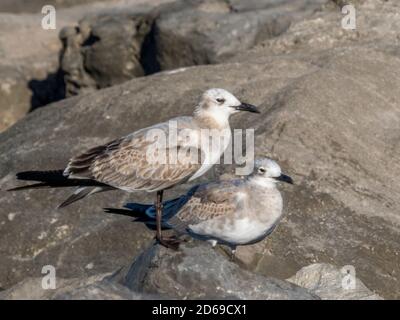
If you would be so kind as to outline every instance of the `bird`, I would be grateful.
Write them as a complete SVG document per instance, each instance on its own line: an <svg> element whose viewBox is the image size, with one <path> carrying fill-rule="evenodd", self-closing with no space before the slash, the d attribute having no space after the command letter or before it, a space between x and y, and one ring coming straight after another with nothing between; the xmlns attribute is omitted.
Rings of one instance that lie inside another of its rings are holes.
<svg viewBox="0 0 400 320"><path fill-rule="evenodd" d="M162 228L175 230L178 236L188 235L196 239L210 242L213 247L219 244L229 246L233 257L237 246L254 244L266 238L276 227L283 215L283 202L281 194L277 187L278 181L293 184L293 180L290 176L283 174L277 162L266 157L255 159L253 171L243 178L238 178L205 183L194 186L184 195L164 203L164 207L162 219ZM156 210L154 206L149 204L127 203L124 209L105 208L105 212L120 214L134 217L136 222L142 222L153 228L156 217Z"/></svg>
<svg viewBox="0 0 400 320"><path fill-rule="evenodd" d="M77 186L76 191L59 206L59 209L95 193L118 189L128 192L146 191L156 193L155 205L157 217L156 239L163 245L170 248L176 248L176 239L169 239L162 236L161 224L163 192L179 184L194 180L208 171L220 158L231 141L231 132L229 121L231 115L243 111L254 113L260 113L256 106L241 102L229 91L219 88L212 88L202 94L195 108L192 116L181 116L139 130L105 144L90 149L70 159L65 169L50 171L25 171L17 174L17 180L36 181L36 183L9 189L13 191L34 188L68 187ZM210 139L219 139L220 143L215 147L209 148Z"/></svg>

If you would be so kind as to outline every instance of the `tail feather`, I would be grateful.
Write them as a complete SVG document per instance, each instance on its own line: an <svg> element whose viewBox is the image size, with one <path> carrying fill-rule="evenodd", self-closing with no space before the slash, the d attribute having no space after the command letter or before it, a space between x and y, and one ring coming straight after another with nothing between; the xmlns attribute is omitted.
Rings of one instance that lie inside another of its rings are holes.
<svg viewBox="0 0 400 320"><path fill-rule="evenodd" d="M135 218L134 222L150 222L154 220L152 219L146 215L145 214L144 212L138 212L126 209L106 208L104 208L104 212L108 213L121 215L130 217Z"/></svg>
<svg viewBox="0 0 400 320"><path fill-rule="evenodd" d="M134 218L134 222L140 222L145 223L148 228L155 230L156 222L156 210L154 205L148 204L132 203L128 203L123 206L128 209L104 208L105 213L109 213L127 216ZM178 203L182 202L183 197L178 198L163 202L163 206L162 229L170 229L171 227L168 223L169 219L178 212L177 207Z"/></svg>
<svg viewBox="0 0 400 320"><path fill-rule="evenodd" d="M95 193L106 191L112 189L111 187L79 187L74 193L61 204L60 204L58 208L62 208L71 204L86 197Z"/></svg>
<svg viewBox="0 0 400 320"><path fill-rule="evenodd" d="M152 205L129 203L128 205L133 209L126 209L108 208L104 208L104 212L108 213L126 216L134 218L133 222L143 223L151 230L156 230L156 221L154 217L149 216L146 212L147 209L151 209ZM167 225L162 224L162 229L170 229Z"/></svg>
<svg viewBox="0 0 400 320"><path fill-rule="evenodd" d="M85 197L90 194L92 188L84 187L80 187L82 188L79 188L69 197L62 203L58 206L58 208L62 208L67 206Z"/></svg>
<svg viewBox="0 0 400 320"><path fill-rule="evenodd" d="M147 214L148 210L152 208L154 206L149 204L132 203L128 203L123 206L128 209L127 211L134 213L134 215L143 215Z"/></svg>

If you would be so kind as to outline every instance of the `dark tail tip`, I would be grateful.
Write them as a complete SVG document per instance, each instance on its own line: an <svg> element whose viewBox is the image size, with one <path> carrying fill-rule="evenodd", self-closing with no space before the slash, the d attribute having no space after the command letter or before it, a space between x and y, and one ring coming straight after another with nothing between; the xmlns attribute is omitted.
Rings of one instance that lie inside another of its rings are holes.
<svg viewBox="0 0 400 320"><path fill-rule="evenodd" d="M146 216L142 216L144 215L140 212L136 212L131 210L126 209L110 208L103 208L104 212L114 214L126 216L130 217L135 218L135 221L140 222L150 221L150 219Z"/></svg>
<svg viewBox="0 0 400 320"><path fill-rule="evenodd" d="M58 206L58 209L60 209L69 205L79 200L84 198L90 194L93 190L93 188L91 187L80 187L69 197L62 203Z"/></svg>

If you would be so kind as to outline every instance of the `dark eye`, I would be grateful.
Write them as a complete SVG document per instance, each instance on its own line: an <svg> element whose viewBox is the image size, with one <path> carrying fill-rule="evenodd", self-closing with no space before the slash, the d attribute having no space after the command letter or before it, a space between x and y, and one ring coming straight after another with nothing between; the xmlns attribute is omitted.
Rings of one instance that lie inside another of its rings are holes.
<svg viewBox="0 0 400 320"><path fill-rule="evenodd" d="M216 101L221 104L223 104L225 101L225 99L221 98L217 98Z"/></svg>
<svg viewBox="0 0 400 320"><path fill-rule="evenodd" d="M257 170L261 173L265 173L266 172L265 168L261 167Z"/></svg>

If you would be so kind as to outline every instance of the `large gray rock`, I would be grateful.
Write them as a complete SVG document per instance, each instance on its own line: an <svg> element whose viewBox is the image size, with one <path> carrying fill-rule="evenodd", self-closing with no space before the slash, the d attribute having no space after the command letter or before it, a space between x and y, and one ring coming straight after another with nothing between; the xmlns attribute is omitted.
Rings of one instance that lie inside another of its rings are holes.
<svg viewBox="0 0 400 320"><path fill-rule="evenodd" d="M149 10L157 4L164 2L166 0L155 0L147 1L145 5L139 4L141 0L129 0L105 1L101 3L91 3L67 8L62 8L65 3L71 4L85 1L57 1L56 8L56 30L44 30L41 26L41 22L44 16L40 11L43 4L54 4L54 1L21 1L0 2L0 74L2 81L0 88L0 132L6 129L23 117L30 111L36 108L61 99L65 98L65 91L64 74L59 68L59 57L62 46L58 34L63 27L74 25L85 16L98 15L113 12L123 12L135 10ZM95 73L100 75L107 66L107 55L100 55L96 52L91 60L97 67L93 68ZM22 12L33 11L34 13L15 14L1 13L1 11L19 12L21 8ZM120 36L128 36L126 32L115 32ZM108 69L109 78L113 78L113 71ZM123 77L124 73L118 68L119 77ZM108 23L105 27L109 28L113 24ZM119 48L113 41L112 47ZM97 58L102 59L102 63L98 63ZM109 50L112 55L116 51Z"/></svg>
<svg viewBox="0 0 400 320"><path fill-rule="evenodd" d="M42 7L46 5L51 5L55 6L59 8L67 7L81 4L85 4L91 2L110 1L108 0L2 0L0 4L0 12L19 13L37 13L41 12Z"/></svg>
<svg viewBox="0 0 400 320"><path fill-rule="evenodd" d="M161 70L173 69L186 66L204 64L220 63L231 57L252 47L263 40L276 36L287 30L290 24L309 15L327 1L321 0L311 1L307 0L293 1L256 1L244 2L217 0L210 0L206 1L191 1L191 5L180 7L174 6L170 10L161 11L160 17L155 20L154 35L154 41L156 58Z"/></svg>
<svg viewBox="0 0 400 320"><path fill-rule="evenodd" d="M192 241L182 245L179 252L174 251L152 244L137 257L132 264L118 269L115 273L99 274L84 278L75 278L65 279L56 277L55 288L49 288L43 287L43 278L27 278L14 286L0 293L0 300L42 299L62 299L85 300L92 299L110 300L123 299L127 300L168 298L173 299L298 299L306 300L311 299L328 299L332 300L345 299L382 299L369 290L359 279L355 277L355 287L343 288L344 275L339 269L329 264L314 264L303 268L287 281L261 276L242 269L228 258L227 252L218 247L214 250L209 244Z"/></svg>
<svg viewBox="0 0 400 320"><path fill-rule="evenodd" d="M64 44L64 48L61 54L61 69L65 75L66 89L67 95L74 95L95 89L107 87L124 82L132 78L145 75L140 61L141 57L141 50L145 39L151 28L152 18L141 12L135 11L131 13L109 14L93 17L89 17L81 20L78 27L69 27L62 30L60 37Z"/></svg>
<svg viewBox="0 0 400 320"><path fill-rule="evenodd" d="M328 0L303 0L292 3L288 1L254 1L247 4L220 0L193 0L189 1L179 1L162 5L153 10L148 8L128 10L121 12L112 12L83 19L77 27L68 27L61 32L60 36L64 43L61 55L61 69L65 75L67 96L79 94L121 83L132 78L165 70L194 65L219 63L232 56L247 49L264 40L278 35L285 31L291 23L309 15Z"/></svg>
<svg viewBox="0 0 400 320"><path fill-rule="evenodd" d="M306 290L288 282L255 274L242 269L237 265L222 255L205 243L182 244L178 252L170 250L160 246L151 246L140 255L131 266L123 280L122 283L133 290L147 294L159 294L179 299L284 299L300 299L305 300L318 298Z"/></svg>
<svg viewBox="0 0 400 320"><path fill-rule="evenodd" d="M79 279L79 278L66 279L56 278L56 288L43 288L42 283L42 278L28 278L19 283L11 288L0 293L0 300L42 300L46 299L67 300L127 300L154 299L156 296L147 296L132 292L128 288L114 282L108 281L109 274L100 274L93 276Z"/></svg>
<svg viewBox="0 0 400 320"><path fill-rule="evenodd" d="M358 9L358 21L366 24L356 32L345 33L337 22L341 15L338 11L321 12L314 17L293 26L282 36L264 42L258 47L223 64L191 67L132 80L123 84L65 100L37 110L0 136L0 261L0 287L7 288L29 276L38 277L43 265L54 264L62 278L81 277L110 271L129 263L132 256L146 246L154 234L140 225L128 223L130 218L106 216L101 207L118 207L128 200L151 202L153 197L146 194L128 195L121 192L98 194L61 211L53 209L67 196L65 190L40 190L9 193L4 190L15 185L14 174L22 170L63 168L70 156L90 147L176 115L190 114L200 93L210 87L225 87L242 99L260 105L262 116L244 114L233 117L232 127L256 129L256 154L276 158L286 172L295 178L296 186L283 187L286 215L276 231L266 240L256 245L239 248L237 256L248 268L262 274L282 279L290 277L303 266L320 262L341 266L353 265L360 280L369 288L384 298L399 298L400 287L399 276L400 255L399 238L400 187L396 179L400 174L400 167L394 159L400 158L400 111L396 103L400 99L398 70L400 66L397 34L389 28L398 23L398 7L388 1L381 5L370 1ZM186 191L189 184L167 192L167 198ZM369 23L374 24L370 32L363 31ZM196 181L205 181L209 176Z"/></svg>
<svg viewBox="0 0 400 320"><path fill-rule="evenodd" d="M308 266L301 269L292 277L286 280L302 287L306 288L321 298L331 300L381 300L382 298L370 290L355 275L347 272L354 272L345 266L341 269L329 264L321 263Z"/></svg>
<svg viewBox="0 0 400 320"><path fill-rule="evenodd" d="M51 30L44 30L40 27L41 15L16 15L0 13L0 74L2 81L0 87L0 133L20 119L33 108L59 99L63 97L64 84L61 76L58 72L58 56L61 46L57 38L57 31ZM60 17L59 24L61 25L71 21Z"/></svg>
<svg viewBox="0 0 400 320"><path fill-rule="evenodd" d="M154 3L156 4L164 1L162 0L145 0L147 1L139 0L2 0L0 4L0 12L19 13L40 13L43 6L48 5L53 5L57 9L61 9L73 7L79 7L85 11L89 5L91 8L95 7L100 8L111 7L109 6L115 7L121 4L126 5L134 5L141 4L145 2L148 4ZM80 14L76 12L78 15Z"/></svg>

